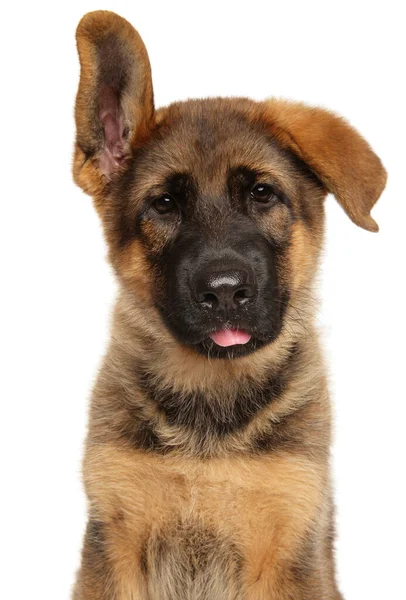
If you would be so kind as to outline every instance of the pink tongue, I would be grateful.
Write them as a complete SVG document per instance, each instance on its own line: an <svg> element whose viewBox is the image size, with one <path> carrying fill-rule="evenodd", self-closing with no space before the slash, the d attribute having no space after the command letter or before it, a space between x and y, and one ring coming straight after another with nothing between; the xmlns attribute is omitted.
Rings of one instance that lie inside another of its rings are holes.
<svg viewBox="0 0 406 600"><path fill-rule="evenodd" d="M245 344L251 339L251 335L243 330L231 329L226 329L214 332L210 334L211 339L218 345L222 347L226 347L235 345L240 344Z"/></svg>

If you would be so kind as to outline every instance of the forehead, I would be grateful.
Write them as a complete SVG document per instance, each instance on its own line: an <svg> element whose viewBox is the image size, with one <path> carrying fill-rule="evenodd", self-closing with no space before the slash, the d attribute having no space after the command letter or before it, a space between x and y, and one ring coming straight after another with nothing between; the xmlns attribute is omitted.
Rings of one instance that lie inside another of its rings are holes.
<svg viewBox="0 0 406 600"><path fill-rule="evenodd" d="M141 151L137 164L137 187L141 193L154 186L162 186L166 180L175 173L185 174L192 178L202 194L213 196L224 192L224 186L232 172L238 168L244 168L267 176L272 179L288 192L295 187L292 166L292 159L287 152L280 148L270 135L265 121L255 109L256 104L252 101L240 99L210 99L177 103L158 111L158 127L153 137Z"/></svg>

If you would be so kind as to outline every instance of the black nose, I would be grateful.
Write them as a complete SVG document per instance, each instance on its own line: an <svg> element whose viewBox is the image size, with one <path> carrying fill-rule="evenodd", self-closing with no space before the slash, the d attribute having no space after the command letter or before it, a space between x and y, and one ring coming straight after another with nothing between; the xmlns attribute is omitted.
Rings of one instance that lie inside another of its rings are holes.
<svg viewBox="0 0 406 600"><path fill-rule="evenodd" d="M229 309L236 309L245 304L256 295L256 285L254 279L253 273L244 269L214 270L208 268L198 273L195 282L195 296L198 302L207 307L220 310Z"/></svg>

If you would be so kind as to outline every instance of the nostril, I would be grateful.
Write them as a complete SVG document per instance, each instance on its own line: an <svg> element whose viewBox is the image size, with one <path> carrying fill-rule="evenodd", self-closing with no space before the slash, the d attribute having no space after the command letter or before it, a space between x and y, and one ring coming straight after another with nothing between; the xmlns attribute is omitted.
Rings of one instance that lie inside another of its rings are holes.
<svg viewBox="0 0 406 600"><path fill-rule="evenodd" d="M235 304L242 305L246 303L250 298L252 298L254 294L252 289L249 287L245 287L240 289L235 292L233 297L234 301Z"/></svg>
<svg viewBox="0 0 406 600"><path fill-rule="evenodd" d="M218 304L218 300L217 296L213 293L205 292L206 293L201 293L198 297L198 299L199 303L210 308L216 308Z"/></svg>

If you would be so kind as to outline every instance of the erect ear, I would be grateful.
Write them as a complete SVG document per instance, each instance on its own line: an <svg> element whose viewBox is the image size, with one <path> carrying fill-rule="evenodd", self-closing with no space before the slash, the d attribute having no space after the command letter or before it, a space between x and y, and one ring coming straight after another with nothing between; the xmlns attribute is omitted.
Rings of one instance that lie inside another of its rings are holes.
<svg viewBox="0 0 406 600"><path fill-rule="evenodd" d="M86 14L79 23L76 34L77 45L81 70L79 87L76 100L75 115L77 132L73 172L76 183L91 195L97 195L104 187L105 183L124 167L131 154L131 149L145 138L154 125L154 107L150 65L147 52L140 36L126 20L109 11L97 11Z"/></svg>
<svg viewBox="0 0 406 600"><path fill-rule="evenodd" d="M348 124L341 118L325 110L306 106L302 104L278 100L272 100L267 103L267 120L270 125L272 133L281 145L288 148L301 158L317 176L327 191L333 193L339 203L354 223L369 231L378 231L378 225L370 215L370 211L378 199L386 184L386 172L380 160L365 140Z"/></svg>

